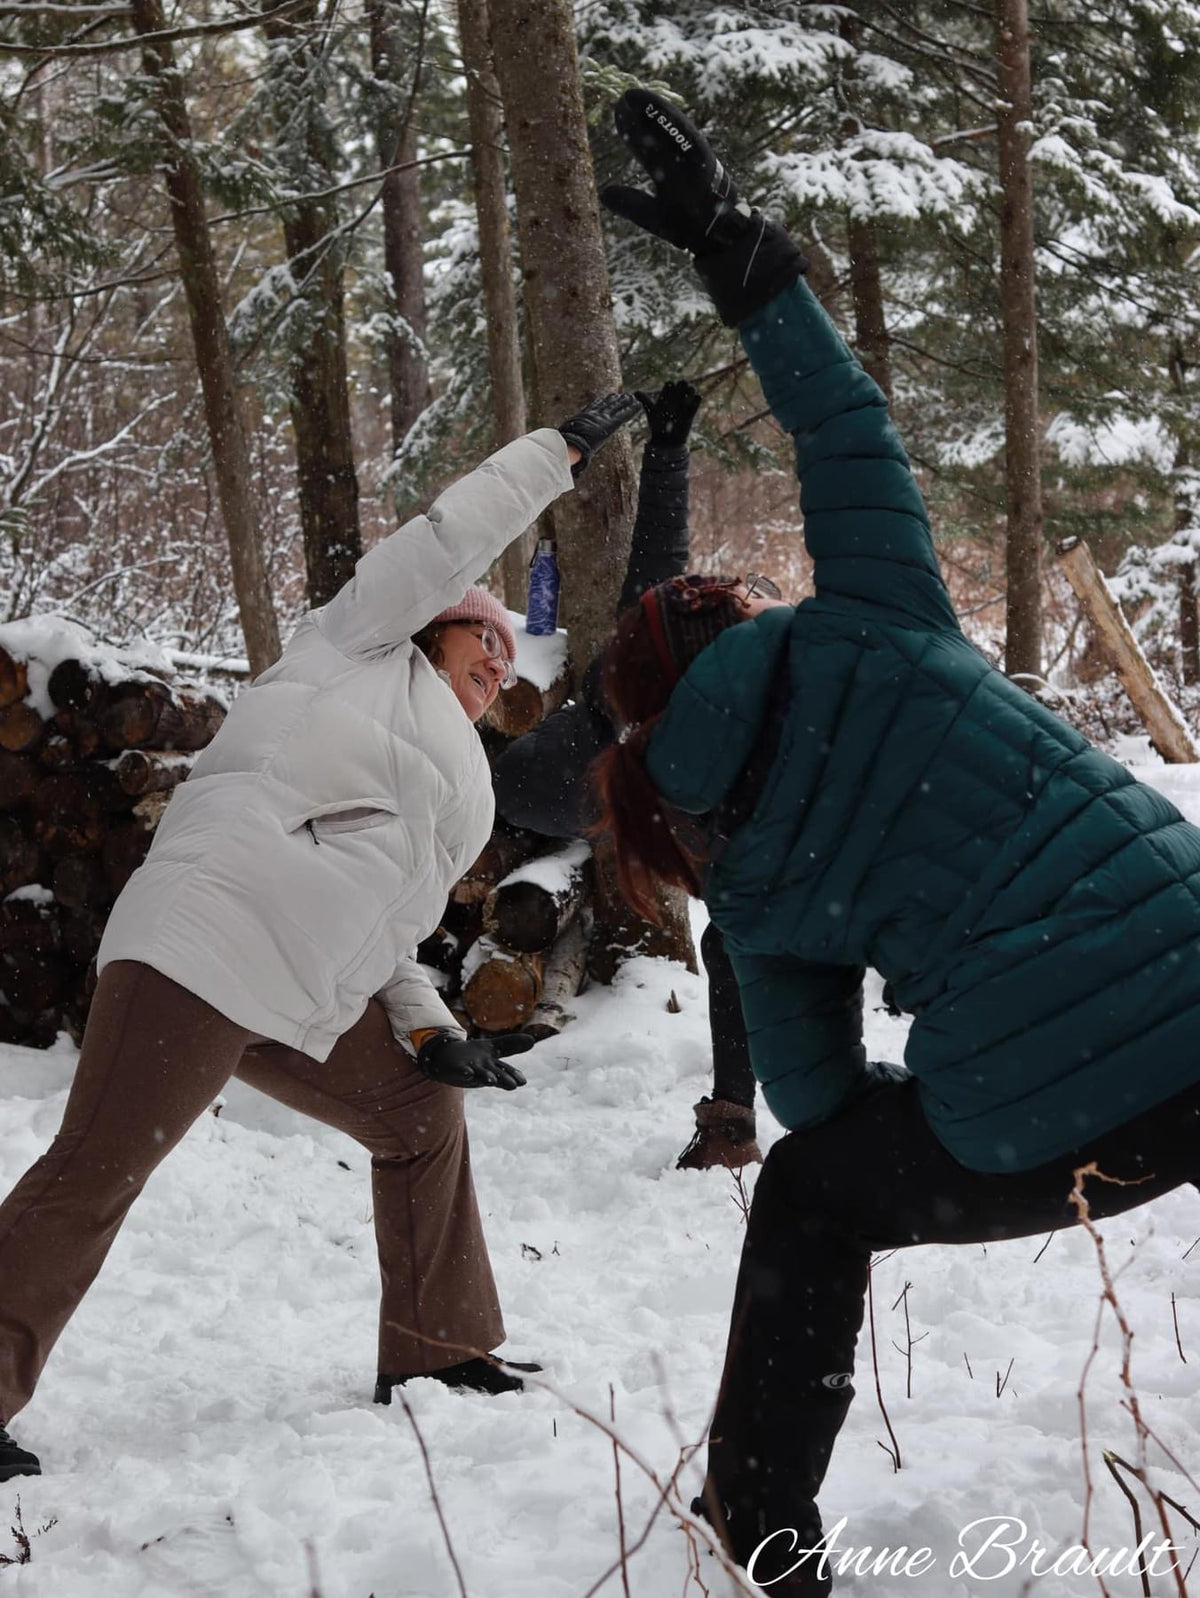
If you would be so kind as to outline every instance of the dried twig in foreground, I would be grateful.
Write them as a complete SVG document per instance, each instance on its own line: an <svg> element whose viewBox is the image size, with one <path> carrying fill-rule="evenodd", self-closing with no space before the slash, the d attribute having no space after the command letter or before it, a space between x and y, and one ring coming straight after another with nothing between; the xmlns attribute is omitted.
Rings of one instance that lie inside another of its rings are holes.
<svg viewBox="0 0 1200 1598"><path fill-rule="evenodd" d="M395 1392L415 1435L421 1454L427 1478L430 1495L455 1575L461 1598L468 1598L463 1577L440 1502L433 1476L428 1451L418 1424L409 1404L401 1389L396 1387Z"/></svg>
<svg viewBox="0 0 1200 1598"><path fill-rule="evenodd" d="M902 1466L900 1449L883 1399L878 1358L873 1299L873 1271L875 1262L871 1262L868 1269L868 1314L875 1389L878 1403L891 1443L891 1449L881 1442L879 1446L892 1458L894 1471L899 1472Z"/></svg>

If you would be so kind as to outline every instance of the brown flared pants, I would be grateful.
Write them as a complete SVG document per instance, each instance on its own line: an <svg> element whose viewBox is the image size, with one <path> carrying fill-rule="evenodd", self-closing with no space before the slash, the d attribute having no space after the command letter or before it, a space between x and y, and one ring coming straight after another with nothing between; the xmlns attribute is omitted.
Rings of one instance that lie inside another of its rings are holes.
<svg viewBox="0 0 1200 1598"><path fill-rule="evenodd" d="M371 1153L375 1229L382 1282L378 1369L394 1376L440 1369L503 1341L504 1330L472 1184L462 1091L428 1081L393 1037L386 1014L375 1000L323 1063L241 1028L192 993L144 964L123 960L106 966L98 984L62 1126L48 1152L31 1167L0 1208L0 1424L9 1421L29 1399L57 1338L98 1272L127 1212L152 1172L232 1076L354 1138Z"/></svg>

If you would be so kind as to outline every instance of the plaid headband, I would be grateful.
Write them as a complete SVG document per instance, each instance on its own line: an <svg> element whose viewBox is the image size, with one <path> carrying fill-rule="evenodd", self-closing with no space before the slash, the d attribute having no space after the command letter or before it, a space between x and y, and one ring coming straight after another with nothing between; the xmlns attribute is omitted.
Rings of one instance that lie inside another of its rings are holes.
<svg viewBox="0 0 1200 1598"><path fill-rule="evenodd" d="M741 580L736 578L691 574L677 577L646 590L640 601L656 653L673 687L689 664L735 620L740 618L732 605L732 597Z"/></svg>

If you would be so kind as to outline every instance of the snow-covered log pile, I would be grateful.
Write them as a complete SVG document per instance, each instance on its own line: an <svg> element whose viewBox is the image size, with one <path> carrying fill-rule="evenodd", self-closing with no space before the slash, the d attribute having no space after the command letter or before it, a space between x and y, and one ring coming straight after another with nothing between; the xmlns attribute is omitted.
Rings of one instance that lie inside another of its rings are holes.
<svg viewBox="0 0 1200 1598"><path fill-rule="evenodd" d="M40 617L0 626L0 1041L49 1047L61 1028L80 1040L94 984L94 959L111 904L147 852L171 789L187 775L196 751L209 742L226 714L227 701L206 687L182 681L158 651L129 652L98 645L82 628L60 618Z"/></svg>
<svg viewBox="0 0 1200 1598"><path fill-rule="evenodd" d="M443 997L471 1032L492 1033L523 1030L541 1038L558 1032L570 1018L570 1004L583 979L587 953L592 885L589 847L580 841L559 845L499 824L482 856L453 889L441 927L418 948L418 958L437 972Z"/></svg>
<svg viewBox="0 0 1200 1598"><path fill-rule="evenodd" d="M50 1047L60 1029L80 1041L95 980L94 960L111 905L147 852L166 801L223 721L228 701L207 687L181 679L168 655L151 647L133 652L98 644L83 628L62 618L44 616L0 626L0 1042ZM584 843L560 844L498 823L486 849L454 889L438 932L419 948L420 959L435 970L444 996L471 1031L500 1032L524 1028L542 1037L561 1030L583 978L590 921L591 859ZM563 702L566 695L565 637L529 638L516 614L519 684L505 695L486 740L495 753Z"/></svg>

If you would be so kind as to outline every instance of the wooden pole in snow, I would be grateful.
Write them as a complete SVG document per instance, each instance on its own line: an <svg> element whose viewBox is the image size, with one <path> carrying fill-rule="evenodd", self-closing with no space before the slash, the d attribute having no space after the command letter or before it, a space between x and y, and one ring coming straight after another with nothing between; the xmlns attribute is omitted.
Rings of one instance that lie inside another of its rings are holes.
<svg viewBox="0 0 1200 1598"><path fill-rule="evenodd" d="M1083 541L1070 540L1059 548L1061 566L1093 626L1098 643L1109 657L1133 705L1145 725L1154 747L1167 763L1194 763L1200 760L1200 752L1174 704L1169 699L1141 649L1105 579Z"/></svg>

